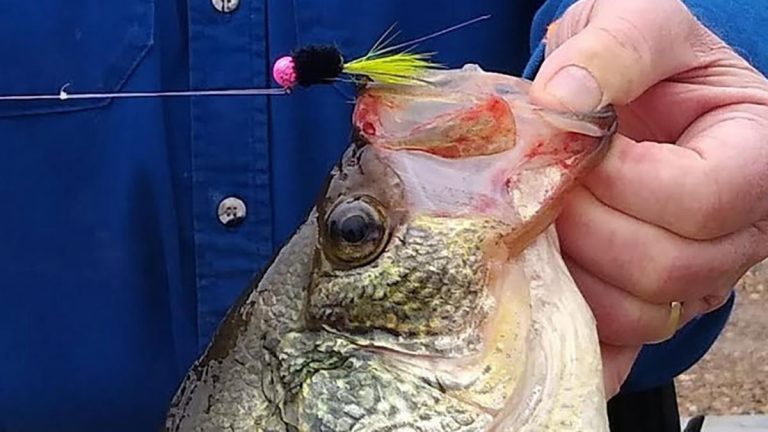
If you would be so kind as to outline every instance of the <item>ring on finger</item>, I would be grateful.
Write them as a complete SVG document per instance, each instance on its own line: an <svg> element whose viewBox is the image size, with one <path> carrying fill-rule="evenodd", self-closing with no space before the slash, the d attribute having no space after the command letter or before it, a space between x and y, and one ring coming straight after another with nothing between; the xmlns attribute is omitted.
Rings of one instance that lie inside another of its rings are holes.
<svg viewBox="0 0 768 432"><path fill-rule="evenodd" d="M670 339L675 335L679 328L682 318L683 306L683 302L674 301L670 303L670 312L668 322L664 336L659 340L652 343L658 343L663 342Z"/></svg>

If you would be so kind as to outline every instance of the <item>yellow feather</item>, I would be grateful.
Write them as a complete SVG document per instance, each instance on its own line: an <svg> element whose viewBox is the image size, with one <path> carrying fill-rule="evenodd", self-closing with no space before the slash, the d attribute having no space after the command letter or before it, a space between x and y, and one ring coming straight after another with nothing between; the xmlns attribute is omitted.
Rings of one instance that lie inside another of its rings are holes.
<svg viewBox="0 0 768 432"><path fill-rule="evenodd" d="M410 41L392 46L387 46L399 33L392 34L394 24L383 34L366 55L343 65L343 72L349 75L366 77L374 81L389 84L411 84L424 81L419 79L424 73L431 69L443 68L445 66L429 61L433 53L412 53L407 51L394 53L394 51L407 47L413 47L419 43L453 31L476 22L490 18L490 15L485 15Z"/></svg>
<svg viewBox="0 0 768 432"><path fill-rule="evenodd" d="M430 61L431 53L411 53L403 52L389 55L383 55L377 56L375 52L345 64L343 68L344 72L351 75L365 76L375 81L388 84L405 84L418 82L418 78L425 72L430 69L442 68L443 66Z"/></svg>

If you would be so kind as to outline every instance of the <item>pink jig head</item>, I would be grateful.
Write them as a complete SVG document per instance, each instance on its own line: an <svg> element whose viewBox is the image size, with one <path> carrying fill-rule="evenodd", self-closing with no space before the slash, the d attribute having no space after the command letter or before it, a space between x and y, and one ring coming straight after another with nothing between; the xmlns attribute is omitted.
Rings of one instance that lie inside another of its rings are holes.
<svg viewBox="0 0 768 432"><path fill-rule="evenodd" d="M308 87L317 84L331 84L344 72L344 64L342 55L336 47L324 45L323 46L311 45L295 50L291 55L282 57L276 61L273 67L273 77L278 84L289 90L296 86Z"/></svg>
<svg viewBox="0 0 768 432"><path fill-rule="evenodd" d="M284 56L276 61L273 67L273 76L276 82L281 86L287 89L289 89L295 86L297 82L297 77L295 63L291 56Z"/></svg>

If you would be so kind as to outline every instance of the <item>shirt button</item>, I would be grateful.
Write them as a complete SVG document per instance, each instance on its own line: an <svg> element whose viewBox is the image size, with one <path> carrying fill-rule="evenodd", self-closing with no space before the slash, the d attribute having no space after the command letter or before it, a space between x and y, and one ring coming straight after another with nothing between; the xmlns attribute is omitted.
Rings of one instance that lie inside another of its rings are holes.
<svg viewBox="0 0 768 432"><path fill-rule="evenodd" d="M219 203L218 210L218 217L220 222L227 227L234 227L240 225L246 216L246 208L245 204L241 199L234 197L229 197L224 199Z"/></svg>
<svg viewBox="0 0 768 432"><path fill-rule="evenodd" d="M224 13L229 13L234 11L239 6L240 0L211 0L213 5L217 11Z"/></svg>

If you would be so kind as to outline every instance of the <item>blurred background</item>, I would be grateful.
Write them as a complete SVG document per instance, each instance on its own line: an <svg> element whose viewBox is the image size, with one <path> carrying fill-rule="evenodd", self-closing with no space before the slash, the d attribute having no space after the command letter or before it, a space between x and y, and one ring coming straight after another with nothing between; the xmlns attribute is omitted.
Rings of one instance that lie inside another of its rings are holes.
<svg viewBox="0 0 768 432"><path fill-rule="evenodd" d="M729 323L723 333L710 351L699 363L677 379L678 396L681 416L690 417L699 414L710 416L758 415L760 424L753 420L752 425L734 426L721 430L748 431L768 431L768 399L768 260L751 269L738 283L735 307Z"/></svg>

